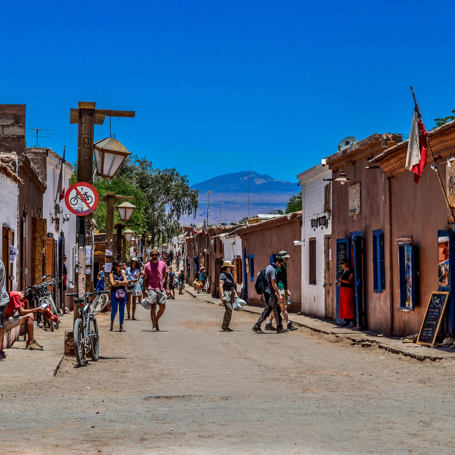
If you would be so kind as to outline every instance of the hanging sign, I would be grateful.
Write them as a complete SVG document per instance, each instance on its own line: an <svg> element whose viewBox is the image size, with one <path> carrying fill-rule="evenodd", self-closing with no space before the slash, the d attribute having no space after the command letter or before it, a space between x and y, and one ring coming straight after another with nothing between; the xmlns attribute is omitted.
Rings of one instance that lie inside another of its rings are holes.
<svg viewBox="0 0 455 455"><path fill-rule="evenodd" d="M455 166L446 166L446 188L448 200L451 207L455 207Z"/></svg>
<svg viewBox="0 0 455 455"><path fill-rule="evenodd" d="M85 216L93 212L98 205L99 197L97 190L90 184L86 182L77 182L68 189L65 195L65 202L69 211L78 216Z"/></svg>

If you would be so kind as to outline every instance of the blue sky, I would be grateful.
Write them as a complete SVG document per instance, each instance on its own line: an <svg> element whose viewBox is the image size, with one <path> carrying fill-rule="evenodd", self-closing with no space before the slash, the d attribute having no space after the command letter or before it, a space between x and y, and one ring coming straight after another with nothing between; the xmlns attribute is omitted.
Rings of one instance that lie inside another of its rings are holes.
<svg viewBox="0 0 455 455"><path fill-rule="evenodd" d="M220 174L250 169L292 182L296 175L336 151L337 144L345 136L365 137L374 132L409 133L413 106L409 86L414 86L427 129L433 127L433 118L448 115L455 106L452 86L455 78L455 61L453 54L455 3L447 1L266 1L135 1L94 1L73 2L49 1L2 2L0 36L1 61L0 82L0 103L27 103L27 128L50 128L52 136L39 142L60 153L66 143L69 160L75 161L77 149L77 126L69 124L69 111L79 100L96 101L98 108L131 109L136 111L136 119L112 119L112 130L128 149L151 160L156 167L175 167L190 178L192 184ZM95 137L101 139L109 134L109 120L96 128ZM34 145L35 139L30 134L27 144Z"/></svg>

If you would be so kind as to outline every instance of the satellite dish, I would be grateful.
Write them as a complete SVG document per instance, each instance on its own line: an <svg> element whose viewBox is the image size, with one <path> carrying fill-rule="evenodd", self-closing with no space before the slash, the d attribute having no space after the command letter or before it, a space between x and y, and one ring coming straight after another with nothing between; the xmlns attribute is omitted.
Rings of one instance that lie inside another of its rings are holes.
<svg viewBox="0 0 455 455"><path fill-rule="evenodd" d="M358 140L354 137L352 135L341 140L337 148L338 152L340 152L350 147L354 144L358 142Z"/></svg>

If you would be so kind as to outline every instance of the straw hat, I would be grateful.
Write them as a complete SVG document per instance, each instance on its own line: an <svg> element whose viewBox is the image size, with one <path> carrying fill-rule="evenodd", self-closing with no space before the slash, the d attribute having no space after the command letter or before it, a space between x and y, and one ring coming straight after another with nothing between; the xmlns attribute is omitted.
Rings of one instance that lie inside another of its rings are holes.
<svg viewBox="0 0 455 455"><path fill-rule="evenodd" d="M280 256L284 259L286 258L290 258L290 256L287 251L283 250L284 251L281 251L277 254Z"/></svg>
<svg viewBox="0 0 455 455"><path fill-rule="evenodd" d="M222 267L221 267L222 269L228 267L235 268L234 263L233 265L231 261L224 261Z"/></svg>

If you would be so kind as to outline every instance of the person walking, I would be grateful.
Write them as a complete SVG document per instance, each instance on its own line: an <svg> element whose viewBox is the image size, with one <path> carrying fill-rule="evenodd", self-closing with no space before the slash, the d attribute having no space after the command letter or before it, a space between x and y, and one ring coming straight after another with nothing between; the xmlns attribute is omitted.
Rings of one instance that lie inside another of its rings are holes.
<svg viewBox="0 0 455 455"><path fill-rule="evenodd" d="M150 261L145 266L143 272L143 296L148 299L151 305L151 317L153 328L154 330L159 331L159 320L164 313L165 309L167 293L165 291L164 282L168 287L168 269L166 263L159 260L159 253L157 249L151 250ZM156 310L158 305L159 307L158 313Z"/></svg>
<svg viewBox="0 0 455 455"><path fill-rule="evenodd" d="M219 277L219 287L220 297L225 308L225 311L222 324L221 330L227 332L234 331L229 327L231 319L233 309L232 305L236 297L238 297L237 292L235 288L235 282L232 273L234 266L230 261L224 261L221 269L221 273Z"/></svg>
<svg viewBox="0 0 455 455"><path fill-rule="evenodd" d="M264 291L265 307L262 313L253 327L252 330L257 333L263 333L261 327L262 322L267 319L271 312L274 312L277 324L276 333L283 333L284 331L282 326L282 322L280 306L278 305L279 293L276 281L276 268L285 262L283 260L278 254L273 254L273 265L268 265L265 270L266 286Z"/></svg>
<svg viewBox="0 0 455 455"><path fill-rule="evenodd" d="M339 288L340 286L339 309L339 319L344 319L345 323L341 325L351 327L355 326L355 317L354 284L354 275L352 271L348 260L344 259L341 264L343 269L343 271L336 283Z"/></svg>
<svg viewBox="0 0 455 455"><path fill-rule="evenodd" d="M119 312L119 320L120 324L119 328L119 332L125 331L123 326L124 320L124 312L127 296L126 291L127 279L122 270L119 261L113 261L113 268L109 275L109 280L111 287L111 318L110 331L112 331L115 318L118 310Z"/></svg>
<svg viewBox="0 0 455 455"><path fill-rule="evenodd" d="M206 274L205 267L202 266L200 269L199 280L201 283L201 290L204 290L205 286L206 278Z"/></svg>
<svg viewBox="0 0 455 455"><path fill-rule="evenodd" d="M139 282L140 274L140 269L139 262L137 257L133 257L130 262L130 264L127 268L125 272L127 277L128 282L127 293L127 301L126 305L127 311L127 319L129 320L131 314L131 319L135 321L135 314L137 301L137 297L141 295L142 293L141 287Z"/></svg>
<svg viewBox="0 0 455 455"><path fill-rule="evenodd" d="M289 320L287 309L288 300L291 295L290 291L288 290L287 271L287 262L290 256L287 252L283 250L277 254L282 258L284 262L276 269L276 281L279 294L278 304L279 304L283 320L284 320L286 325L287 329L291 331L298 330L297 327L293 326L292 321ZM273 326L274 313L270 313L270 317L265 326L265 330L276 330Z"/></svg>
<svg viewBox="0 0 455 455"><path fill-rule="evenodd" d="M176 277L175 272L174 272L172 267L169 267L169 289L170 299L175 299L175 283Z"/></svg>
<svg viewBox="0 0 455 455"><path fill-rule="evenodd" d="M181 295L183 294L184 284L184 272L185 271L181 270L178 276L178 283L179 295Z"/></svg>

